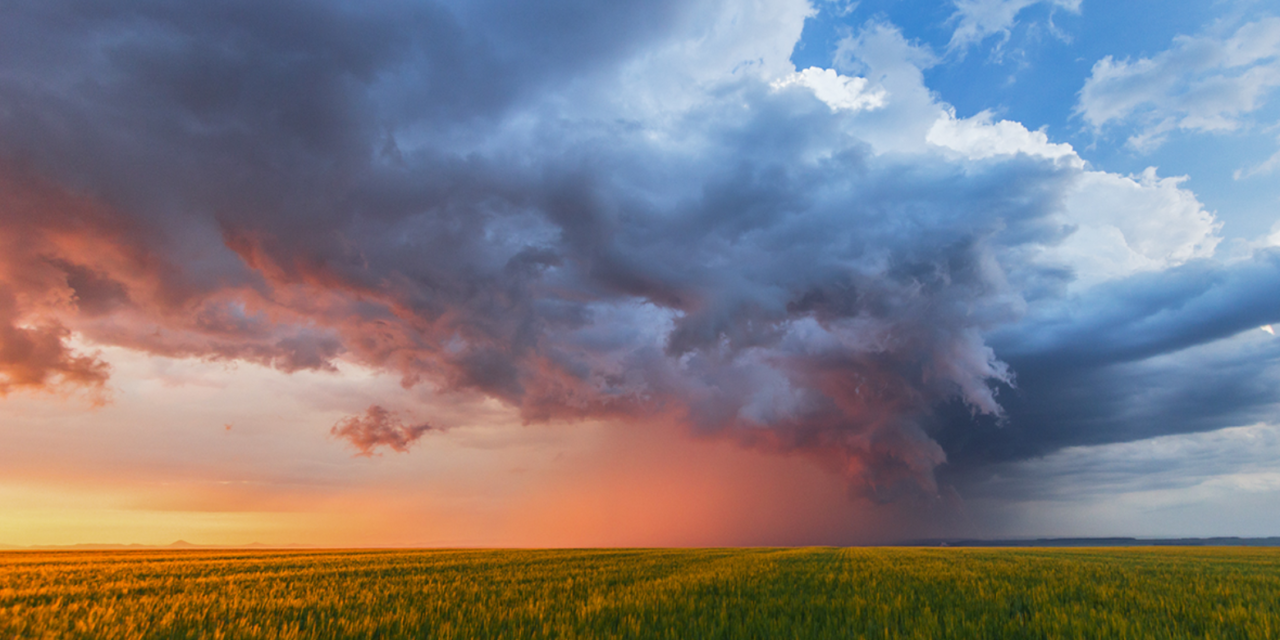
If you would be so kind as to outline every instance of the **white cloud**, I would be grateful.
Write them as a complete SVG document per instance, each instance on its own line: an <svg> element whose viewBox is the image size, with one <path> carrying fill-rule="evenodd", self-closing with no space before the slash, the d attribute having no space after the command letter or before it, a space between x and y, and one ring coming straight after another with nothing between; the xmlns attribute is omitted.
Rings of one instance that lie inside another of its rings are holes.
<svg viewBox="0 0 1280 640"><path fill-rule="evenodd" d="M1082 168L1083 162L1068 143L1050 143L1045 131L1030 131L1020 123L1007 120L992 123L992 114L987 110L969 118L957 119L953 110L949 110L933 124L927 135L928 142L960 152L970 159L980 159L1003 155L1011 155L1019 153L1056 160L1062 159L1074 166Z"/></svg>
<svg viewBox="0 0 1280 640"><path fill-rule="evenodd" d="M1135 177L1085 169L1085 164L1069 143L1052 143L1044 131L1030 131L1018 122L1003 120L995 122L988 111L969 118L957 118L950 109L935 121L926 136L929 143L958 152L973 160L1020 154L1049 159L1082 172L1066 195L1058 223L1073 230L1063 242L1047 248L1041 257L1049 262L1069 265L1077 276L1072 288L1081 289L1103 281L1126 276L1137 272L1168 268L1192 259L1212 256L1220 239L1217 232L1221 226L1191 192L1179 186L1187 178L1160 178L1152 167Z"/></svg>
<svg viewBox="0 0 1280 640"><path fill-rule="evenodd" d="M955 0L956 11L950 19L958 24L947 47L948 51L962 50L967 47L980 42L990 36L998 34L1005 38L1009 36L1009 31L1016 22L1017 15L1025 8L1044 2L1074 12L1079 12L1080 0Z"/></svg>
<svg viewBox="0 0 1280 640"><path fill-rule="evenodd" d="M773 82L772 86L777 89L798 85L810 88L818 98L827 104L833 111L842 110L855 111L876 109L885 105L886 91L879 87L868 87L867 78L840 75L835 70L811 67Z"/></svg>
<svg viewBox="0 0 1280 640"><path fill-rule="evenodd" d="M935 64L938 59L927 46L907 41L896 27L883 23L870 23L865 28L841 41L834 55L835 69L842 74L866 77L870 85L883 90L886 108L861 113L856 122L850 123L850 133L869 144L877 153L896 152L919 152L931 150L926 138L930 127L946 110L924 84L923 70Z"/></svg>
<svg viewBox="0 0 1280 640"><path fill-rule="evenodd" d="M1128 141L1137 149L1148 149L1159 145L1168 132L1176 129L1211 132L1236 130L1244 124L1244 116L1257 110L1273 89L1280 86L1280 18L1268 17L1244 25L1226 39L1207 36L1176 36L1171 48L1151 58L1140 58L1136 61L1118 60L1108 56L1097 62L1081 90L1076 112L1096 130L1110 124L1132 123L1138 128Z"/></svg>
<svg viewBox="0 0 1280 640"><path fill-rule="evenodd" d="M924 85L922 70L937 61L926 48L909 42L892 26L873 24L839 44L836 66L846 73L865 74L870 85L885 88L885 108L861 112L845 124L849 131L881 153L930 154L945 150L969 161L996 160L1020 154L1052 160L1066 171L1077 173L1064 194L1061 210L1053 216L1055 223L1070 231L1063 241L1040 248L1035 260L1043 265L1069 268L1076 276L1069 289L1079 291L1104 281L1175 266L1192 259L1211 257L1220 241L1220 224L1189 189L1182 188L1183 177L1160 177L1153 167L1134 177L1089 169L1070 144L1053 142L1045 131L1031 131L1017 121L997 120L987 111L968 118L957 118L951 106L938 100Z"/></svg>
<svg viewBox="0 0 1280 640"><path fill-rule="evenodd" d="M1160 177L1152 166L1139 175L1127 176L1097 171L1085 171L1067 196L1061 223L1075 227L1075 231L1060 244L1047 250L1044 256L1050 260L1059 260L1071 266L1077 275L1073 288L1081 289L1103 281L1130 275L1137 272L1165 269L1193 259L1211 257L1221 239L1217 232L1221 226L1212 213L1207 211L1192 192L1181 187L1185 177Z"/></svg>

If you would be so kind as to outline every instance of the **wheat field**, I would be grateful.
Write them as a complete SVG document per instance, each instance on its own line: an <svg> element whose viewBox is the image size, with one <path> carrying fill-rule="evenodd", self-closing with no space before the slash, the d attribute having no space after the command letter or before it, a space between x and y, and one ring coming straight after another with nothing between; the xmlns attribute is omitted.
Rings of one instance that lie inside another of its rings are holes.
<svg viewBox="0 0 1280 640"><path fill-rule="evenodd" d="M379 638L1280 638L1280 548L985 549L865 548L801 548L797 549L262 551L21 551L0 553L0 638Z"/></svg>

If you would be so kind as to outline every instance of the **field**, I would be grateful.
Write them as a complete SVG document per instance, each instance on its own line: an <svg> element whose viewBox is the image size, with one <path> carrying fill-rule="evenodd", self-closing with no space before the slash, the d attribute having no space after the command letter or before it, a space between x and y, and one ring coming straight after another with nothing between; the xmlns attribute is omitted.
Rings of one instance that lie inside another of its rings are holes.
<svg viewBox="0 0 1280 640"><path fill-rule="evenodd" d="M0 638L607 638L1280 638L1280 548L979 549L805 548L801 549L436 551L249 551L0 552Z"/></svg>

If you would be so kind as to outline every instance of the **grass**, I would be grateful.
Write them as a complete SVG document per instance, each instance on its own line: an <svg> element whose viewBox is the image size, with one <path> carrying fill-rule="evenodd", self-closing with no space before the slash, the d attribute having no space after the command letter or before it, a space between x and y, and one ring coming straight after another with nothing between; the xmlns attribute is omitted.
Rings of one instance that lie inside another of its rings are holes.
<svg viewBox="0 0 1280 640"><path fill-rule="evenodd" d="M719 638L1280 638L1280 548L982 549L806 548L802 549L425 551L243 551L0 552L0 638Z"/></svg>

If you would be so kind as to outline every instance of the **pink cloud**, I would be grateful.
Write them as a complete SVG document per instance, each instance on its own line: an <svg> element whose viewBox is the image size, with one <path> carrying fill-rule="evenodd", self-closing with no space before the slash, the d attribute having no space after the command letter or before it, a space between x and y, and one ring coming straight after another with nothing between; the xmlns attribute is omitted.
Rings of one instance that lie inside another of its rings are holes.
<svg viewBox="0 0 1280 640"><path fill-rule="evenodd" d="M397 452L406 452L412 444L424 434L437 428L427 424L405 426L394 413L378 405L371 405L363 416L353 416L341 419L331 428L331 434L345 441L358 450L357 456L372 457L378 447L385 446Z"/></svg>

